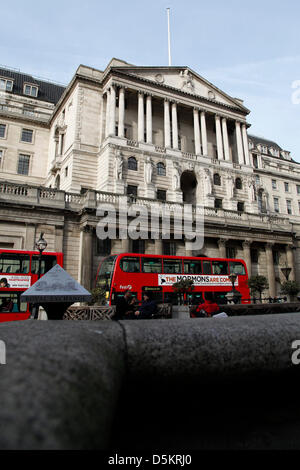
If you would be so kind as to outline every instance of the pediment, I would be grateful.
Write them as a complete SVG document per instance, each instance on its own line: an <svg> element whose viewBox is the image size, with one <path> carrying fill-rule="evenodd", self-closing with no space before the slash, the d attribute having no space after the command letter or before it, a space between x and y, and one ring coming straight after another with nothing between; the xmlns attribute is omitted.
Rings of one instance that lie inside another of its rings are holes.
<svg viewBox="0 0 300 470"><path fill-rule="evenodd" d="M122 73L142 79L152 81L157 84L166 86L183 91L183 92L202 97L210 101L233 107L243 111L246 115L250 111L243 105L241 100L231 97L221 90L187 67L133 67L127 66L118 68Z"/></svg>

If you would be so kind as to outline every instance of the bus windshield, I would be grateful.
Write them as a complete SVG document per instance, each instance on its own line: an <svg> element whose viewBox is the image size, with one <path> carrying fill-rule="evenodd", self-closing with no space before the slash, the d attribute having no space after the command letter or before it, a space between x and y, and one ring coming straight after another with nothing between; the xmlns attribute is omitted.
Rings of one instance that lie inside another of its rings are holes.
<svg viewBox="0 0 300 470"><path fill-rule="evenodd" d="M100 266L99 272L97 280L97 287L99 287L103 289L107 292L111 291L110 290L111 285L112 275L114 268L115 261L117 256L109 256L103 260Z"/></svg>

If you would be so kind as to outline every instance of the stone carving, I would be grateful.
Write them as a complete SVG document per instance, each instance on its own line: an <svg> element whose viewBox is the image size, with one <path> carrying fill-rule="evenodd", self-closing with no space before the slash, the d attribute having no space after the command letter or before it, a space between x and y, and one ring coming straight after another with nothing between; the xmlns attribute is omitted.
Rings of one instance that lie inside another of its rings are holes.
<svg viewBox="0 0 300 470"><path fill-rule="evenodd" d="M124 162L123 157L120 151L117 151L116 156L116 161L115 166L116 170L115 171L115 175L117 180L122 180L123 174L123 166Z"/></svg>
<svg viewBox="0 0 300 470"><path fill-rule="evenodd" d="M251 203L255 202L256 198L256 193L255 182L254 178L249 177L251 178L248 179L248 190L249 200Z"/></svg>
<svg viewBox="0 0 300 470"><path fill-rule="evenodd" d="M183 71L180 71L180 76L182 81L181 88L181 89L186 88L190 90L194 91L194 87L193 78L189 71L187 69Z"/></svg>
<svg viewBox="0 0 300 470"><path fill-rule="evenodd" d="M209 169L205 169L204 172L204 189L205 195L211 195L212 193L212 177Z"/></svg>
<svg viewBox="0 0 300 470"><path fill-rule="evenodd" d="M234 193L235 181L233 176L229 174L228 174L226 178L226 184L228 196L229 199L233 199L234 197Z"/></svg>
<svg viewBox="0 0 300 470"><path fill-rule="evenodd" d="M173 165L173 177L172 181L173 185L173 190L176 191L177 191L181 189L180 184L181 170L179 164L176 162L174 162Z"/></svg>
<svg viewBox="0 0 300 470"><path fill-rule="evenodd" d="M144 167L144 173L145 181L147 184L151 184L153 175L154 165L150 157L151 156L147 156L146 161Z"/></svg>

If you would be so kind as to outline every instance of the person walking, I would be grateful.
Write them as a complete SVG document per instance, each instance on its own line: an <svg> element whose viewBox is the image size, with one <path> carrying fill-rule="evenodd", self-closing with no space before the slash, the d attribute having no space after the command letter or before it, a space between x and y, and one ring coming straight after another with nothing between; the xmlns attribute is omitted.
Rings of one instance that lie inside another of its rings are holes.
<svg viewBox="0 0 300 470"><path fill-rule="evenodd" d="M133 309L130 305L130 302L132 298L132 294L131 294L130 290L127 290L122 297L117 300L116 304L116 308L115 315L111 318L116 321L126 319L126 315L133 313Z"/></svg>
<svg viewBox="0 0 300 470"><path fill-rule="evenodd" d="M210 317L219 312L220 310L218 304L213 301L213 293L211 292L206 292L205 295L205 300L203 303L199 304L197 308L191 313L191 317L196 318L206 317Z"/></svg>

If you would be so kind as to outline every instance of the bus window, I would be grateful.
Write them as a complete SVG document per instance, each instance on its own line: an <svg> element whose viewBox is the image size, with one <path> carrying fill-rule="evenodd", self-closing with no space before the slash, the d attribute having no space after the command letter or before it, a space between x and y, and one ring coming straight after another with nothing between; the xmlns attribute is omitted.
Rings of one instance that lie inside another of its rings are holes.
<svg viewBox="0 0 300 470"><path fill-rule="evenodd" d="M227 292L219 292L215 291L214 294L214 301L219 305L226 305L228 302L226 295L229 293Z"/></svg>
<svg viewBox="0 0 300 470"><path fill-rule="evenodd" d="M212 261L212 273L215 274L223 275L228 274L228 263L224 261Z"/></svg>
<svg viewBox="0 0 300 470"><path fill-rule="evenodd" d="M180 258L180 260L164 259L164 273L167 274L178 274L182 273L182 262Z"/></svg>
<svg viewBox="0 0 300 470"><path fill-rule="evenodd" d="M25 274L29 273L30 256L25 254L11 253L0 253L0 272L5 273L20 273Z"/></svg>
<svg viewBox="0 0 300 470"><path fill-rule="evenodd" d="M187 295L187 299L189 303L189 304L194 305L200 305L198 304L203 303L203 296L201 292L196 292L198 293L188 293Z"/></svg>
<svg viewBox="0 0 300 470"><path fill-rule="evenodd" d="M202 274L201 261L197 260L186 260L188 261L184 261L184 273L187 274Z"/></svg>
<svg viewBox="0 0 300 470"><path fill-rule="evenodd" d="M20 302L20 293L18 292L6 292L0 291L0 313L17 312L26 312L27 310L27 303L25 302Z"/></svg>
<svg viewBox="0 0 300 470"><path fill-rule="evenodd" d="M120 266L123 271L126 272L135 273L139 273L140 271L140 261L139 257L123 257L120 262Z"/></svg>
<svg viewBox="0 0 300 470"><path fill-rule="evenodd" d="M203 274L211 274L211 262L209 261L204 261L202 262L203 266Z"/></svg>
<svg viewBox="0 0 300 470"><path fill-rule="evenodd" d="M143 286L142 289L142 295L145 294L149 294L151 297L151 299L159 303L163 301L163 297L162 288L161 286Z"/></svg>
<svg viewBox="0 0 300 470"><path fill-rule="evenodd" d="M170 303L173 305L179 305L180 301L180 294L172 292L165 292L164 295L164 303Z"/></svg>
<svg viewBox="0 0 300 470"><path fill-rule="evenodd" d="M41 260L41 270L40 274L42 275L49 271L51 268L57 264L57 261L56 256L52 255L42 255ZM39 272L39 255L33 255L32 257L31 272L33 274L38 274Z"/></svg>
<svg viewBox="0 0 300 470"><path fill-rule="evenodd" d="M109 292L110 288L112 274L116 257L117 256L111 256L104 259L101 264L100 267L97 280L97 286L102 288Z"/></svg>
<svg viewBox="0 0 300 470"><path fill-rule="evenodd" d="M239 275L244 275L246 274L244 265L240 262L231 262L229 263L230 267L230 274L233 273Z"/></svg>
<svg viewBox="0 0 300 470"><path fill-rule="evenodd" d="M162 260L159 258L142 258L142 272L147 273L162 273Z"/></svg>
<svg viewBox="0 0 300 470"><path fill-rule="evenodd" d="M116 292L118 291L114 292L113 292L111 300L111 304L114 305L116 305L117 301L121 298L124 297L125 291L121 292ZM133 298L137 299L137 292L130 292Z"/></svg>

